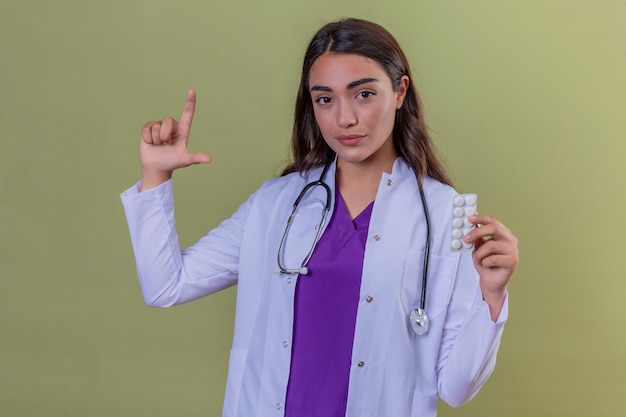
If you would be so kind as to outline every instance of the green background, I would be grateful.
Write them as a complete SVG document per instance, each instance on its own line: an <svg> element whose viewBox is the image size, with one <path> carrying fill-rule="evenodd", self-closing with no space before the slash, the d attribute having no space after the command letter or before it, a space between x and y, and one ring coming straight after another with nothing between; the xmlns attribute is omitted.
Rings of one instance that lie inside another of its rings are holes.
<svg viewBox="0 0 626 417"><path fill-rule="evenodd" d="M520 238L521 265L510 286L510 316L495 373L475 400L458 411L442 405L439 416L622 416L626 414L626 334L624 248L626 89L626 2L621 0L441 1L396 0L312 1L141 0L75 1L1 0L0 7L0 416L218 416L221 411L233 321L234 290L164 311L143 305L119 194L140 177L137 149L141 126L147 121L180 114L187 88L197 88L198 102L190 149L211 153L214 163L177 172L175 180L178 224L182 245L190 245L228 215L266 178L276 175L287 158L292 111L303 51L317 27L346 15L375 20L389 29L399 40L411 62L435 140L445 156L460 191L479 193L479 210L500 217Z"/></svg>

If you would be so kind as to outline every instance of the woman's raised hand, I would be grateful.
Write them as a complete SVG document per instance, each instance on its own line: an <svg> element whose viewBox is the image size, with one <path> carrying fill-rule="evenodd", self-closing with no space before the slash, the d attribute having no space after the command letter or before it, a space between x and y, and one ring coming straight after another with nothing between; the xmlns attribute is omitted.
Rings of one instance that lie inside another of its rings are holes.
<svg viewBox="0 0 626 417"><path fill-rule="evenodd" d="M190 153L187 148L188 139L195 110L196 94L194 90L188 90L185 105L179 122L169 116L159 121L150 121L143 126L140 144L140 157L142 168L142 191L155 187L170 179L174 170L196 164L212 162L210 156L203 153Z"/></svg>
<svg viewBox="0 0 626 417"><path fill-rule="evenodd" d="M506 293L507 286L519 262L518 247L518 241L515 235L502 223L492 216L478 214L469 217L469 221L479 226L465 236L465 242L474 243L473 260L476 269L480 277L480 284L484 300L489 304L492 318L495 321L499 315Z"/></svg>

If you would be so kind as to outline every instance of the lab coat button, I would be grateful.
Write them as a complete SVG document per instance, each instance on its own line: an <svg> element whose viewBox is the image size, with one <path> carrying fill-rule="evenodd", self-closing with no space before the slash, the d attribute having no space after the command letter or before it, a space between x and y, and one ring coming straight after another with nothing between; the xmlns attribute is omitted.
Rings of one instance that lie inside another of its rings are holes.
<svg viewBox="0 0 626 417"><path fill-rule="evenodd" d="M357 365L359 368L363 368L365 365L364 361L359 361Z"/></svg>
<svg viewBox="0 0 626 417"><path fill-rule="evenodd" d="M288 343L285 339L282 343L282 345L285 349L286 348L288 347Z"/></svg>
<svg viewBox="0 0 626 417"><path fill-rule="evenodd" d="M276 409L279 410L282 408L282 405L279 403L276 404Z"/></svg>
<svg viewBox="0 0 626 417"><path fill-rule="evenodd" d="M366 302L368 303L372 303L373 301L373 297L371 296L367 296L366 298Z"/></svg>
<svg viewBox="0 0 626 417"><path fill-rule="evenodd" d="M291 276L290 278L289 276L286 280L287 283L290 284L291 284L292 280Z"/></svg>
<svg viewBox="0 0 626 417"><path fill-rule="evenodd" d="M391 179L390 178L387 182L387 186L391 186L393 183Z"/></svg>
<svg viewBox="0 0 626 417"><path fill-rule="evenodd" d="M380 235L376 235L373 237L375 241L380 241L381 237Z"/></svg>

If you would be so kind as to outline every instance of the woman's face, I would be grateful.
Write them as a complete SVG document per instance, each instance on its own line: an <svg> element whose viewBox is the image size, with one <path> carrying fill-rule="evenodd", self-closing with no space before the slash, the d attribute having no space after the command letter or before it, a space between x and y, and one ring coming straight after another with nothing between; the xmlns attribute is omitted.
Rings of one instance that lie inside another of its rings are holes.
<svg viewBox="0 0 626 417"><path fill-rule="evenodd" d="M408 87L408 77L403 76L398 91L394 91L392 81L378 62L360 55L350 54L324 53L314 62L309 73L309 83L315 118L324 140L338 156L338 164L355 164L367 167L373 163L378 166L382 165L389 169L397 156L393 144L392 134L396 110L401 107Z"/></svg>

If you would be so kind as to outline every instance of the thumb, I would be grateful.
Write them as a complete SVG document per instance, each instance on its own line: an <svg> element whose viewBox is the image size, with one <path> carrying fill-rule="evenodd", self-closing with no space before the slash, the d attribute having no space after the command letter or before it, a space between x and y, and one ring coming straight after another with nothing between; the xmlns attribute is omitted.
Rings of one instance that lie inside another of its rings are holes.
<svg viewBox="0 0 626 417"><path fill-rule="evenodd" d="M186 161L185 165L202 164L207 164L211 162L211 158L209 155L202 153L190 153L186 155Z"/></svg>

